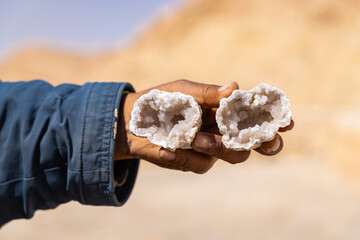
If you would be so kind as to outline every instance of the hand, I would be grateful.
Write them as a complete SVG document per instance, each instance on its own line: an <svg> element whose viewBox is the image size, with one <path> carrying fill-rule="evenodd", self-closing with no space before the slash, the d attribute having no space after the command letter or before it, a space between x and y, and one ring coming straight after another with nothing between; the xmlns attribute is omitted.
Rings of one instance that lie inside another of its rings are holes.
<svg viewBox="0 0 360 240"><path fill-rule="evenodd" d="M233 151L226 148L222 143L221 138L215 119L215 114L221 99L230 96L233 91L240 88L236 82L231 82L223 86L210 85L193 82L186 80L179 80L168 83L137 93L130 93L124 96L122 103L122 107L119 112L119 118L115 158L117 160L132 158L138 158L146 160L162 167L198 173L204 173L208 171L219 158L233 164L245 161L250 156L250 151ZM135 102L140 96L154 89L170 92L181 92L194 97L201 107L203 112L202 119L203 121L201 129L194 138L191 150L177 149L174 153L151 143L145 138L134 136L129 129L129 123L131 116L131 112ZM261 147L256 150L263 155L273 155L278 153L282 149L283 141L278 133L275 138L269 142L263 143ZM278 131L282 132L290 130L295 126L293 120L290 125Z"/></svg>

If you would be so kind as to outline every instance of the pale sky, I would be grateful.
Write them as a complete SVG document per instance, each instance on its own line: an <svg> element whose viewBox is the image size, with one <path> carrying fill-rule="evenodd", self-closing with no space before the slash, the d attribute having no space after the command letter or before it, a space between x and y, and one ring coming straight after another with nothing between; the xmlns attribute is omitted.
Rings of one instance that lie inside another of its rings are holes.
<svg viewBox="0 0 360 240"><path fill-rule="evenodd" d="M163 11L174 9L188 0L106 0L104 1L86 0L0 0L0 62L14 50L29 45L44 45L56 47L66 48L83 51L95 51L121 45L129 41L157 16L159 16Z"/></svg>

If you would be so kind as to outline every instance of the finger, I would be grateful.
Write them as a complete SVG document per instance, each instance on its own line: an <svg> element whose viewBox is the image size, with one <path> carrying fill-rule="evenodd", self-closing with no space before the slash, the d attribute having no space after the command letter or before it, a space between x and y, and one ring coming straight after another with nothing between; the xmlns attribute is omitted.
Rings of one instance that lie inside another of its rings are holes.
<svg viewBox="0 0 360 240"><path fill-rule="evenodd" d="M178 170L182 170L174 165L160 158L159 154L160 146L158 146L149 142L146 138L137 137L133 135L131 137L132 141L130 141L130 147L132 155L134 158L143 159L158 166L165 168L173 169Z"/></svg>
<svg viewBox="0 0 360 240"><path fill-rule="evenodd" d="M223 145L222 140L222 136L214 134L203 132L198 132L192 144L193 150L202 153L207 154L226 161L233 164L243 162L249 158L250 151L235 151L228 149Z"/></svg>
<svg viewBox="0 0 360 240"><path fill-rule="evenodd" d="M293 129L295 124L293 120L291 120L290 124L287 126L279 129L279 132L285 132Z"/></svg>
<svg viewBox="0 0 360 240"><path fill-rule="evenodd" d="M215 124L216 124L216 112L218 108L211 108L203 110L202 119L202 127L205 128L206 128Z"/></svg>
<svg viewBox="0 0 360 240"><path fill-rule="evenodd" d="M180 169L184 171L191 171L195 173L202 174L208 171L213 165L216 161L216 159L210 156L204 154L193 152L195 151L189 150L179 149L174 152L172 152L166 149L162 148L161 148L159 152L159 157L165 161L166 161Z"/></svg>
<svg viewBox="0 0 360 240"><path fill-rule="evenodd" d="M222 98L230 96L233 91L240 88L236 82L230 82L224 85L225 86L212 85L194 82L187 80L177 80L177 81L162 85L156 88L158 89L170 92L181 92L185 94L193 96L198 103L204 108L218 107L219 103Z"/></svg>
<svg viewBox="0 0 360 240"><path fill-rule="evenodd" d="M201 130L199 131L203 132L210 133L218 135L222 135L221 134L217 125L215 123L214 125L206 127L207 128L201 128Z"/></svg>
<svg viewBox="0 0 360 240"><path fill-rule="evenodd" d="M283 146L283 141L280 135L278 134L276 134L274 139L268 142L266 142L262 143L261 147L260 147L254 150L256 151L263 155L270 156L276 155L278 153L282 150Z"/></svg>

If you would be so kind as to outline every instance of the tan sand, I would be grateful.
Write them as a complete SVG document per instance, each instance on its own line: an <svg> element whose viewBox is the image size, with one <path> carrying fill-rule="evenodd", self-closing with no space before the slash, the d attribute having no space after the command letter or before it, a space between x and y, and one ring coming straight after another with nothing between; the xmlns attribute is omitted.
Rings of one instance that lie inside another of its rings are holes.
<svg viewBox="0 0 360 240"><path fill-rule="evenodd" d="M272 0L196 0L174 13L170 13L157 21L135 41L126 48L91 56L82 56L66 52L40 48L28 48L13 55L0 68L0 79L13 81L41 78L56 84L67 82L80 84L89 81L130 81L138 90L183 77L195 81L222 84L235 79L243 89L249 89L264 81L285 91L292 102L292 108L296 126L292 132L282 134L285 141L285 148L278 156L269 158L253 153L248 162L235 166L220 162L207 174L199 176L192 174L164 170L143 162L134 192L128 203L121 208L88 207L74 203L66 204L53 211L39 211L31 221L22 220L9 223L0 232L0 239L229 239L325 239L360 239L360 155L358 150L360 142L360 4L353 0Z"/></svg>

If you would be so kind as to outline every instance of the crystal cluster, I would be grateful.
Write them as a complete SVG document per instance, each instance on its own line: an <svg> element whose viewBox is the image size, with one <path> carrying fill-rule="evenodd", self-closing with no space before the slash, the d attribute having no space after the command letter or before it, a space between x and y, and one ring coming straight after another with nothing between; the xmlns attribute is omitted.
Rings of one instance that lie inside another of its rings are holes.
<svg viewBox="0 0 360 240"><path fill-rule="evenodd" d="M280 127L284 127L290 124L291 120L290 102L283 91L264 83L263 83L249 91L236 90L227 98L220 100L220 106L216 113L216 119L220 133L223 135L222 140L224 145L228 148L236 151L253 149L259 147L263 142L272 140Z"/></svg>
<svg viewBox="0 0 360 240"><path fill-rule="evenodd" d="M168 149L173 150L178 148L189 149L197 131L199 130L202 123L201 119L202 113L201 109L199 105L192 96L187 95L177 92L168 92L160 91L155 89L146 94L141 96L135 103L131 114L130 127L130 131L135 135L141 137L147 137L150 142Z"/></svg>
<svg viewBox="0 0 360 240"><path fill-rule="evenodd" d="M290 124L291 120L290 102L283 91L264 83L248 91L240 90L236 90L227 98L223 98L220 102L220 106L216 113L216 120L219 130L222 135L222 141L226 148L237 151L254 149L260 146L264 142L272 140L280 127L284 127ZM176 92L168 92L160 91L155 89L142 96L137 100L131 113L130 130L134 135L142 137L147 137L150 142L168 149L173 150L178 148L187 149L191 149L191 144L202 123L201 119L202 113L201 108L192 96Z"/></svg>

